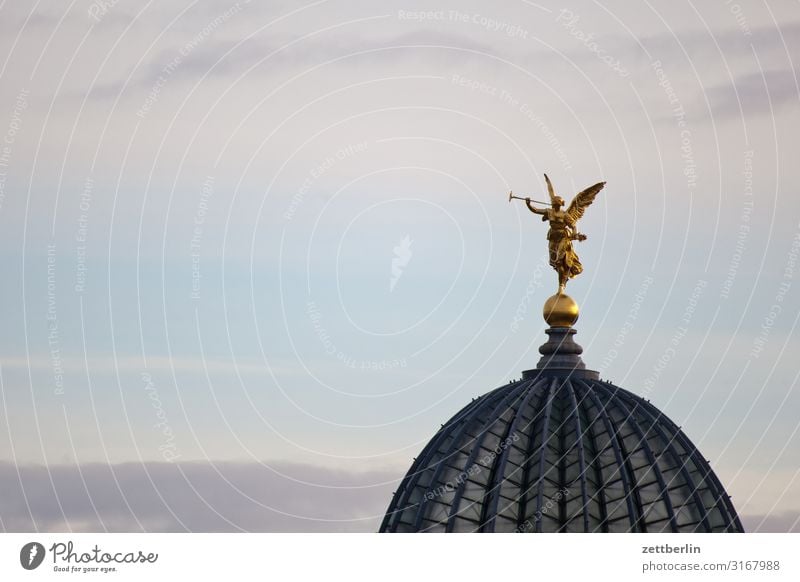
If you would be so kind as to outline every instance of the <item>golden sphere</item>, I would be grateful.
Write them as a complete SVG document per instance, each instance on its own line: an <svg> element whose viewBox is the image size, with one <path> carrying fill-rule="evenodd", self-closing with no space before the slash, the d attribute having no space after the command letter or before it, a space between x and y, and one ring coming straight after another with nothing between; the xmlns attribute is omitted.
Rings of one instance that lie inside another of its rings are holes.
<svg viewBox="0 0 800 582"><path fill-rule="evenodd" d="M571 327L578 320L579 314L579 308L577 303L569 296L562 293L558 293L548 298L544 303L543 312L544 320L552 327Z"/></svg>

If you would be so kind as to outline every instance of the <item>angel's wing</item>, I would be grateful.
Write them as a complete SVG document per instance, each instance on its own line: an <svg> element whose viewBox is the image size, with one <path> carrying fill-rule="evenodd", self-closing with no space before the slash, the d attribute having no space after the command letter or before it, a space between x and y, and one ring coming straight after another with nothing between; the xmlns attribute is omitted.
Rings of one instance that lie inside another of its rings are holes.
<svg viewBox="0 0 800 582"><path fill-rule="evenodd" d="M576 222L582 218L587 207L592 204L597 194L603 189L605 182L600 182L578 193L571 202L566 212L572 222Z"/></svg>
<svg viewBox="0 0 800 582"><path fill-rule="evenodd" d="M544 177L546 181L548 190L549 198L550 196L551 203L554 202L555 197L556 195L554 191L554 189L547 175L545 174L544 173Z"/></svg>

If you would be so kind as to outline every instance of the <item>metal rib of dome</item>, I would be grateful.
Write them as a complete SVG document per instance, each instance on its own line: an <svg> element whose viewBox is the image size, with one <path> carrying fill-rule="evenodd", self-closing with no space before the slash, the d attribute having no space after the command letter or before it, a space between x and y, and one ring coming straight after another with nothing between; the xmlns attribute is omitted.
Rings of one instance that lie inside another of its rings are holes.
<svg viewBox="0 0 800 582"><path fill-rule="evenodd" d="M440 429L416 460L396 491L379 531L386 532L739 532L744 531L729 497L709 465L679 427L649 402L619 387L597 379L597 372L585 371L578 355L582 349L567 336L558 338L558 348L542 349L543 357L538 369L525 372L522 380L503 386L471 402ZM564 361L572 362L572 368L563 368Z"/></svg>

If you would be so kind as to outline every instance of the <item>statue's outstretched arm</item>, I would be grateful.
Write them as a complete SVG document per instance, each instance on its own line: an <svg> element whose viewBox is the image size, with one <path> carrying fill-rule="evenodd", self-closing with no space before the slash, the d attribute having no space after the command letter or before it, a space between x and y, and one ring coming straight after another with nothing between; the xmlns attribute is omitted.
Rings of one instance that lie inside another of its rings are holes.
<svg viewBox="0 0 800 582"><path fill-rule="evenodd" d="M535 207L531 204L530 198L525 198L525 202L530 211L536 214L544 215L548 214L546 209L539 209Z"/></svg>

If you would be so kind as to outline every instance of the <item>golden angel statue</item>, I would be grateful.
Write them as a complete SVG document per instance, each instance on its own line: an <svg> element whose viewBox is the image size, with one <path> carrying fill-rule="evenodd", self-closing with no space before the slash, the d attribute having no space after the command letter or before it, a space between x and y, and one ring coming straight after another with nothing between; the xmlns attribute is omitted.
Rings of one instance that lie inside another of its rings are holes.
<svg viewBox="0 0 800 582"><path fill-rule="evenodd" d="M544 174L550 199L550 208L537 208L533 206L531 198L521 198L509 193L509 200L514 199L525 200L526 204L531 212L542 215L542 221L549 221L550 227L547 236L549 243L549 262L558 274L559 294L563 294L568 280L576 276L582 272L583 268L576 253L573 248L573 240L586 241L586 236L578 231L577 223L583 216L586 209L594 200L597 194L603 189L605 182L600 182L583 190L576 195L566 210L561 210L565 203L564 199L555 194L553 187L546 174Z"/></svg>

